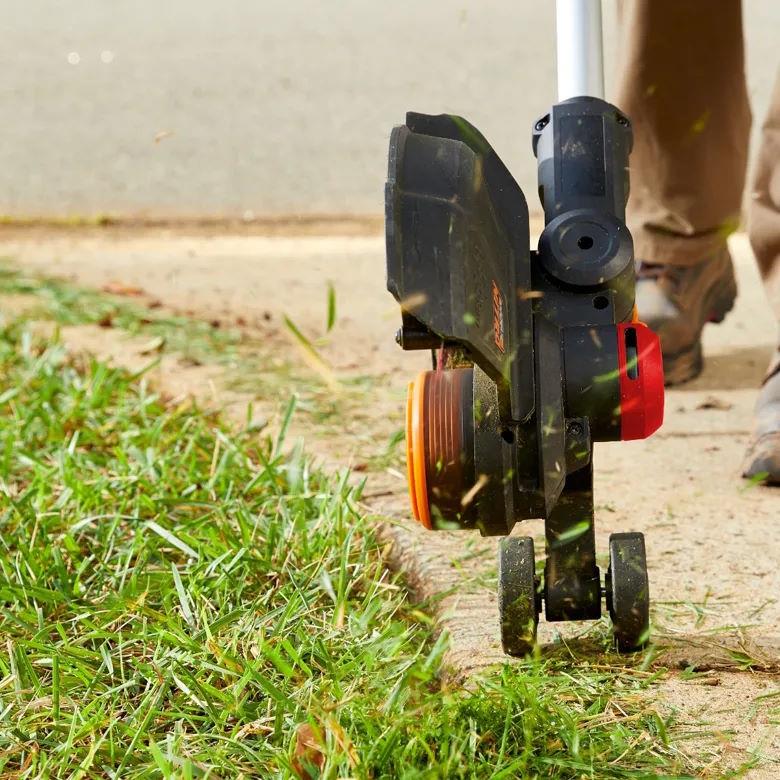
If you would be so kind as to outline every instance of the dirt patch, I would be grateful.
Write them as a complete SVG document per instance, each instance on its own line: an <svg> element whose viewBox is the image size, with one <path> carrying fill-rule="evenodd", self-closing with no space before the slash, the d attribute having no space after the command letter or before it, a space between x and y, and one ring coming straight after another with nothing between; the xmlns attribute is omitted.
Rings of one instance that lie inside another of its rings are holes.
<svg viewBox="0 0 780 780"><path fill-rule="evenodd" d="M173 404L183 403L189 399L203 406L221 408L231 419L246 422L246 408L253 399L251 395L232 392L224 386L224 369L216 364L194 365L181 355L164 353L159 338L133 337L115 329L107 329L92 325L83 325L60 328L60 340L70 355L93 357L102 362L123 369L132 374L142 374ZM53 331L52 323L45 321L32 324L34 332L49 336Z"/></svg>
<svg viewBox="0 0 780 780"><path fill-rule="evenodd" d="M5 320L10 320L33 312L40 306L40 302L37 296L30 294L18 294L14 295L0 295L0 316Z"/></svg>

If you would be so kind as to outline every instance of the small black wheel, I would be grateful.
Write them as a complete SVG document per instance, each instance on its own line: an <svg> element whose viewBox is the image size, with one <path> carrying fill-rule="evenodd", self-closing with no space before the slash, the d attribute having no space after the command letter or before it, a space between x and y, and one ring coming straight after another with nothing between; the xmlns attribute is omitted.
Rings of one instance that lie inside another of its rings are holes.
<svg viewBox="0 0 780 780"><path fill-rule="evenodd" d="M649 621L649 588L644 537L642 533L619 533L609 536L610 563L606 578L606 591L607 605L613 624L613 632L618 652L635 652L645 647L649 639L650 628Z"/></svg>
<svg viewBox="0 0 780 780"><path fill-rule="evenodd" d="M525 656L534 649L538 619L541 605L539 595L538 581L535 575L535 565L533 540L529 537L508 537L501 540L498 557L498 599L502 644L505 653L514 656Z"/></svg>

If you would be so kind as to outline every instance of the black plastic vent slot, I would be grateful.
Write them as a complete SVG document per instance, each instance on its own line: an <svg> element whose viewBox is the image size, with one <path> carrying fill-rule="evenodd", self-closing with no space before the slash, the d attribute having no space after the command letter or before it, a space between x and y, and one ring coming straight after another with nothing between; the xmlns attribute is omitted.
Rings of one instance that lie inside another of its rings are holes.
<svg viewBox="0 0 780 780"><path fill-rule="evenodd" d="M626 369L628 378L634 380L638 378L639 374L638 352L637 341L637 334L635 328L630 327L625 329L624 333L626 353Z"/></svg>

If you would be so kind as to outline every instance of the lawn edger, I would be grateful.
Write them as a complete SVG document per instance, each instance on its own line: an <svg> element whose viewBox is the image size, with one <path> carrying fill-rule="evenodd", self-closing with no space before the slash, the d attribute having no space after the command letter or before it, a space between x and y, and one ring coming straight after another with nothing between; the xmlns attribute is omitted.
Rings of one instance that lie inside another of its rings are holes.
<svg viewBox="0 0 780 780"><path fill-rule="evenodd" d="M476 529L483 535L500 535L498 597L503 648L510 655L524 655L533 647L542 607L548 621L599 619L604 596L619 651L634 651L646 645L649 633L649 596L644 539L642 533L616 533L609 539L609 566L602 584L595 548L592 456L594 442L646 438L662 425L664 375L658 337L638 320L634 304L635 274L632 239L625 223L632 130L629 118L603 98L600 0L559 0L557 10L558 102L535 122L531 135L545 224L536 250L530 250L528 205L520 188L481 132L459 116L410 113L391 135L386 200L387 287L401 305L402 325L395 338L404 350L432 350L433 367L410 382L405 425L409 488L414 517L428 529ZM546 555L543 578L536 575L533 539L509 534L517 522L533 518L545 519Z"/></svg>

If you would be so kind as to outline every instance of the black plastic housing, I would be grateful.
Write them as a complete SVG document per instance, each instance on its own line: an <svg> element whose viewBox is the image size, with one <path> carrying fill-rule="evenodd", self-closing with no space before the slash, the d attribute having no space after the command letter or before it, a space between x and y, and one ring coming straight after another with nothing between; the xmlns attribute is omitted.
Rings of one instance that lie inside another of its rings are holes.
<svg viewBox="0 0 780 780"><path fill-rule="evenodd" d="M539 195L544 209L546 226L539 240L538 255L538 283L546 289L559 294L546 297L546 317L581 324L619 322L630 318L634 302L633 242L624 221L629 189L628 162L632 144L632 134L629 120L615 107L597 98L584 97L570 99L554 106L549 113L535 123L532 143L538 162ZM582 296L590 292L606 304L594 312L592 307L582 307Z"/></svg>

